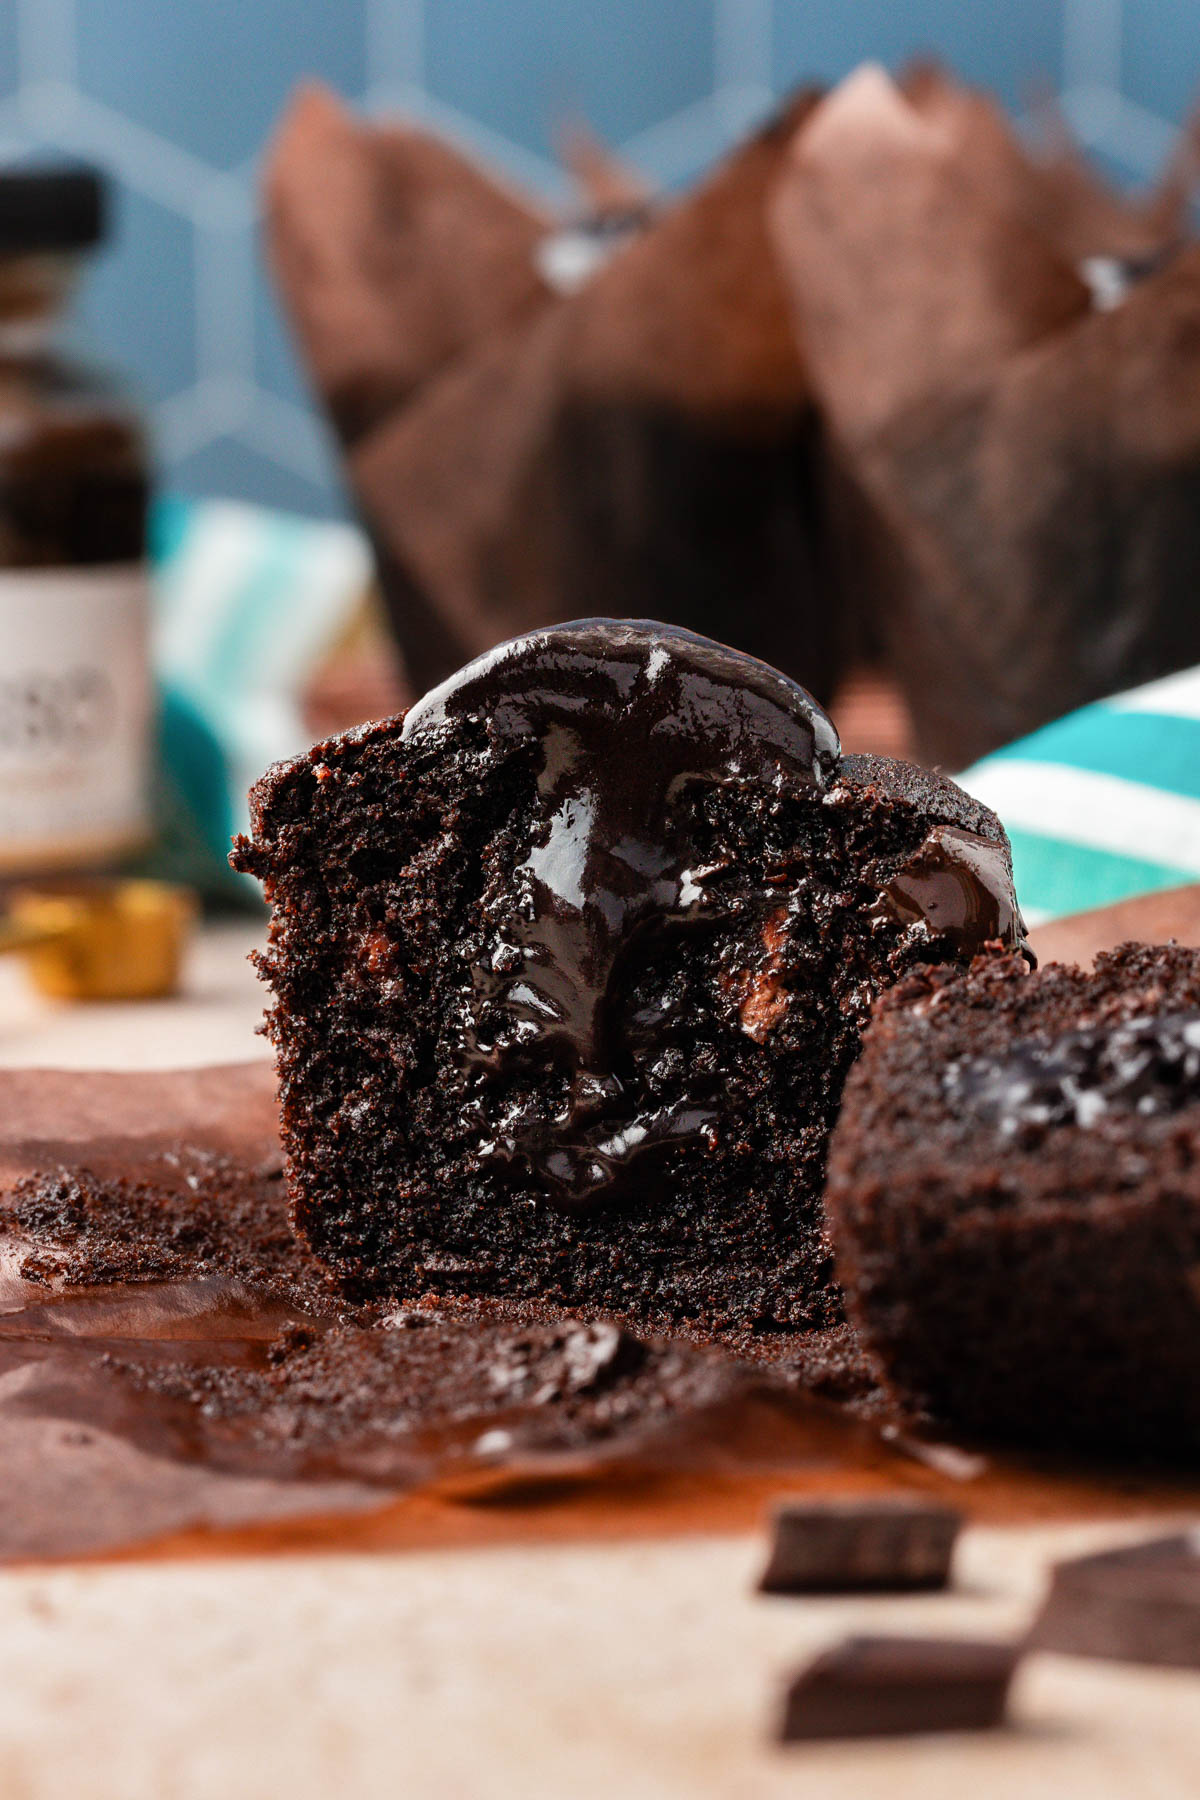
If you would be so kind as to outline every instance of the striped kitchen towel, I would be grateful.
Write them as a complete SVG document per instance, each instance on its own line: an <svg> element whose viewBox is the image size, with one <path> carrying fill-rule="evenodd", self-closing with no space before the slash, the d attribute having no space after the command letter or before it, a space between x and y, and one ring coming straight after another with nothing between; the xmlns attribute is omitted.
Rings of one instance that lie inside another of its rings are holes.
<svg viewBox="0 0 1200 1800"><path fill-rule="evenodd" d="M302 518L234 501L160 497L151 519L155 588L153 659L160 695L159 755L156 788L157 839L149 872L190 883L210 898L236 899L257 890L246 878L233 875L226 862L231 834L246 825L246 790L271 762L304 750L313 735L302 714L302 696L313 671L364 605L373 572L370 550L363 533L350 524Z"/></svg>
<svg viewBox="0 0 1200 1800"><path fill-rule="evenodd" d="M982 759L957 778L967 790L997 811L1012 841L1017 891L1030 926L1146 893L1200 881L1200 667L1087 706Z"/></svg>

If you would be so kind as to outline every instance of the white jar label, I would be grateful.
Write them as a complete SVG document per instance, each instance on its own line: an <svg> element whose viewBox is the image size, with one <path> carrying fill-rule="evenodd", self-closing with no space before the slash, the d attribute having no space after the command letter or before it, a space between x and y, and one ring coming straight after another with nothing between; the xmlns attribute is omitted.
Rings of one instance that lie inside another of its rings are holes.
<svg viewBox="0 0 1200 1800"><path fill-rule="evenodd" d="M0 571L0 873L95 866L143 842L149 831L148 785L152 695L149 667L149 581L146 567L138 565Z"/></svg>

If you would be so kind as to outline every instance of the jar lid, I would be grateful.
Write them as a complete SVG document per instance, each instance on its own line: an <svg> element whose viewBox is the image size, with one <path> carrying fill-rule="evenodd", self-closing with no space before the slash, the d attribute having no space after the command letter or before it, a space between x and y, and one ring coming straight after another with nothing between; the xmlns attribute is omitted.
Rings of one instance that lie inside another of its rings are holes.
<svg viewBox="0 0 1200 1800"><path fill-rule="evenodd" d="M48 252L84 249L97 243L105 236L105 180L98 170L83 164L21 164L0 168L0 253Z"/></svg>

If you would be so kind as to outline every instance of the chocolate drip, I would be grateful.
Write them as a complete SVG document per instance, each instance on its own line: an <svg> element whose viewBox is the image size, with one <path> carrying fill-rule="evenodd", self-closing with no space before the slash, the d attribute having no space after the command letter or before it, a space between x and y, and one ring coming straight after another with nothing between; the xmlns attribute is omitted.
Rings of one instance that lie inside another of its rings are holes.
<svg viewBox="0 0 1200 1800"><path fill-rule="evenodd" d="M908 862L887 882L879 907L880 914L903 925L916 925L943 941L948 955L967 961L994 940L1023 953L1033 967L1037 962L1026 938L1005 850L1001 845L957 827L942 824L931 831Z"/></svg>
<svg viewBox="0 0 1200 1800"><path fill-rule="evenodd" d="M632 1117L620 1074L612 1017L613 973L634 939L650 929L702 925L721 916L721 903L709 884L716 870L701 866L689 827L688 795L703 786L824 787L836 766L840 750L833 725L807 692L763 663L690 633L646 622L585 621L530 634L476 661L417 705L404 723L408 740L472 717L484 720L495 745L538 744L538 825L525 861L512 873L512 901L484 958L473 969L474 995L464 1033L464 1064L498 1076L547 1054L570 1071L569 1104L552 1126L510 1117L486 1148L495 1159L529 1165L553 1202L572 1209L635 1194L649 1164L712 1131L716 1109L691 1103ZM666 1043L680 1021L636 1020L639 1041Z"/></svg>
<svg viewBox="0 0 1200 1800"><path fill-rule="evenodd" d="M1200 1101L1200 1011L1136 1017L1115 1025L1083 1027L1049 1042L1033 1040L1019 1045L1004 1057L964 1057L949 1065L943 1078L950 1101L1011 1136L1024 1129L1066 1124L1088 1128L1109 1114L1153 1116L1168 1114Z"/></svg>

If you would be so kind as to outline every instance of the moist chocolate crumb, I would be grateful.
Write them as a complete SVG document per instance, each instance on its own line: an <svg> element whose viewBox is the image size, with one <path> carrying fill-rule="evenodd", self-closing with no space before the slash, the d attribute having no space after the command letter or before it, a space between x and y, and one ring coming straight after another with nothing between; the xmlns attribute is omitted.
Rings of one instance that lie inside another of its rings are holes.
<svg viewBox="0 0 1200 1800"><path fill-rule="evenodd" d="M879 1372L850 1323L844 1322L826 1328L794 1333L725 1333L720 1340L739 1358L765 1366L803 1390L830 1401L864 1419L893 1420L897 1417L896 1403L883 1384Z"/></svg>
<svg viewBox="0 0 1200 1800"><path fill-rule="evenodd" d="M68 1167L34 1171L14 1182L5 1221L21 1282L45 1293L44 1307L28 1298L29 1330L50 1333L58 1354L88 1359L115 1389L102 1408L149 1449L277 1478L346 1475L383 1484L410 1483L419 1467L469 1453L488 1429L507 1452L570 1451L630 1439L763 1390L785 1405L834 1382L849 1393L853 1358L844 1326L833 1333L825 1376L821 1334L753 1341L753 1356L702 1340L645 1338L612 1319L576 1317L548 1304L452 1300L434 1295L352 1304L293 1231L277 1162L259 1155L251 1163L181 1140L125 1157L130 1175Z"/></svg>
<svg viewBox="0 0 1200 1800"><path fill-rule="evenodd" d="M898 1405L953 1436L1195 1466L1200 1453L1200 949L1129 944L1098 958L1093 972L1053 965L1032 974L1018 958L980 959L967 975L947 969L917 971L882 998L849 1081L831 1152L827 1204L849 1313Z"/></svg>
<svg viewBox="0 0 1200 1800"><path fill-rule="evenodd" d="M281 1169L246 1168L228 1156L181 1142L165 1148L133 1175L99 1175L85 1167L34 1172L15 1183L8 1201L8 1227L23 1250L18 1267L23 1280L44 1285L95 1286L213 1276L250 1282L266 1293L325 1309L343 1304L328 1276L291 1227Z"/></svg>
<svg viewBox="0 0 1200 1800"><path fill-rule="evenodd" d="M614 1325L566 1320L519 1322L476 1305L462 1309L430 1309L420 1330L382 1318L368 1326L336 1324L323 1329L291 1331L271 1344L260 1366L206 1367L201 1378L187 1365L110 1354L107 1365L138 1391L199 1408L211 1453L311 1474L333 1467L365 1479L392 1480L397 1466L436 1449L438 1456L481 1452L485 1432L502 1432L505 1450L581 1449L628 1437L749 1393L766 1380L715 1349L635 1338Z"/></svg>

